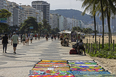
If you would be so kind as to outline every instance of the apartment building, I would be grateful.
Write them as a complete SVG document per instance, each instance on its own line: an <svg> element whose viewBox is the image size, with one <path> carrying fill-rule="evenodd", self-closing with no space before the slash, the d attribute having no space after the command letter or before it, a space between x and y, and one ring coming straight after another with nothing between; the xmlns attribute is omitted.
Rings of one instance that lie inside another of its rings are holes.
<svg viewBox="0 0 116 77"><path fill-rule="evenodd" d="M44 1L33 1L32 3L32 7L36 9L37 10L39 10L43 12L43 19L45 19L49 22L50 15L49 10L50 12L50 4Z"/></svg>

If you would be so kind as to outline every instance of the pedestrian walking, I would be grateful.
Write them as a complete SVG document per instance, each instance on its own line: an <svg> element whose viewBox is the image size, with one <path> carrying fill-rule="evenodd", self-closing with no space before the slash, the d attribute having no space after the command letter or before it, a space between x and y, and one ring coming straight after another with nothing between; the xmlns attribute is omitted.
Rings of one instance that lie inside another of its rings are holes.
<svg viewBox="0 0 116 77"><path fill-rule="evenodd" d="M26 37L24 33L22 36L23 45L25 45Z"/></svg>
<svg viewBox="0 0 116 77"><path fill-rule="evenodd" d="M35 34L35 41L37 38L37 34Z"/></svg>
<svg viewBox="0 0 116 77"><path fill-rule="evenodd" d="M53 35L51 35L51 39L53 42Z"/></svg>
<svg viewBox="0 0 116 77"><path fill-rule="evenodd" d="M38 34L38 40L40 40L40 34Z"/></svg>
<svg viewBox="0 0 116 77"><path fill-rule="evenodd" d="M30 40L32 44L33 37L32 33L30 36Z"/></svg>
<svg viewBox="0 0 116 77"><path fill-rule="evenodd" d="M56 40L56 35L54 35L54 39Z"/></svg>
<svg viewBox="0 0 116 77"><path fill-rule="evenodd" d="M15 32L12 33L15 35L12 36L11 41L11 46L13 44L14 55L15 53L16 55L16 49L18 42L19 44L18 35L17 36Z"/></svg>
<svg viewBox="0 0 116 77"><path fill-rule="evenodd" d="M20 36L21 42L22 44L22 33Z"/></svg>
<svg viewBox="0 0 116 77"><path fill-rule="evenodd" d="M3 50L3 54L5 49L5 53L7 53L6 50L7 50L8 38L7 34L4 34L6 35L2 37Z"/></svg>
<svg viewBox="0 0 116 77"><path fill-rule="evenodd" d="M48 34L46 34L46 41L48 41Z"/></svg>
<svg viewBox="0 0 116 77"><path fill-rule="evenodd" d="M57 36L59 40L59 33Z"/></svg>
<svg viewBox="0 0 116 77"><path fill-rule="evenodd" d="M29 37L27 33L26 38L26 44L29 45Z"/></svg>

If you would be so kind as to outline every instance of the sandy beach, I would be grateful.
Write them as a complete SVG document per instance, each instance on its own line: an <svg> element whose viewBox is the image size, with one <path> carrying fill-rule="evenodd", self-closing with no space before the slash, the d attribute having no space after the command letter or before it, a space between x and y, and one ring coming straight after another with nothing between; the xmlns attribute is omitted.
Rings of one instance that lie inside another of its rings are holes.
<svg viewBox="0 0 116 77"><path fill-rule="evenodd" d="M111 73L116 75L116 59L110 59L102 58L94 57L90 57L93 59L97 62L100 64L98 65L100 65L106 69L107 71L108 69L110 73L111 71ZM83 38L83 42L86 43L87 43L87 39L88 39L88 43L92 43L95 42L95 38L92 37L94 36L86 36L84 40ZM108 37L107 34L104 38L104 43L108 43ZM102 37L97 36L97 39L98 43L100 38L100 42L102 45ZM115 45L116 43L116 36L112 36L112 40L115 40ZM87 56L89 56L88 54ZM116 50L115 49L115 51L116 51Z"/></svg>

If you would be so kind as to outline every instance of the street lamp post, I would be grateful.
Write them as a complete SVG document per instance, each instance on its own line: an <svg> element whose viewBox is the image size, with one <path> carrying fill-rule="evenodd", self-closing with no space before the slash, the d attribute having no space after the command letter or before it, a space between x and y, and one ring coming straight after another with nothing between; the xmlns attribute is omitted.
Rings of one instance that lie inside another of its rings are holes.
<svg viewBox="0 0 116 77"><path fill-rule="evenodd" d="M23 3L19 3L20 5L20 26L22 22L22 9L21 4Z"/></svg>

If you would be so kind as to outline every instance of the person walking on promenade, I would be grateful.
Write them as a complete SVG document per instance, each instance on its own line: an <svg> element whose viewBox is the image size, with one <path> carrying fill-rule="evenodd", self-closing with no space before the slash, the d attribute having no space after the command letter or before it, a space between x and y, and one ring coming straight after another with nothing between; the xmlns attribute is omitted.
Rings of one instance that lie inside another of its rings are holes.
<svg viewBox="0 0 116 77"><path fill-rule="evenodd" d="M55 33L54 38L56 41L56 35Z"/></svg>
<svg viewBox="0 0 116 77"><path fill-rule="evenodd" d="M16 49L18 42L19 44L18 35L17 36L15 32L12 33L15 35L12 36L11 41L11 46L13 44L14 55L15 53L16 55Z"/></svg>
<svg viewBox="0 0 116 77"><path fill-rule="evenodd" d="M26 42L28 46L29 44L29 37L27 33L26 35Z"/></svg>
<svg viewBox="0 0 116 77"><path fill-rule="evenodd" d="M25 41L26 37L24 33L22 36L23 45L25 45L25 43L26 39Z"/></svg>
<svg viewBox="0 0 116 77"><path fill-rule="evenodd" d="M48 41L48 34L46 34L46 41Z"/></svg>
<svg viewBox="0 0 116 77"><path fill-rule="evenodd" d="M5 53L7 53L6 50L7 50L8 38L7 34L4 34L6 35L2 37L3 50L3 54L4 53L4 49L5 49Z"/></svg>
<svg viewBox="0 0 116 77"><path fill-rule="evenodd" d="M37 34L35 34L35 41L37 38Z"/></svg>
<svg viewBox="0 0 116 77"><path fill-rule="evenodd" d="M38 34L38 40L40 40L40 34Z"/></svg>
<svg viewBox="0 0 116 77"><path fill-rule="evenodd" d="M59 33L57 36L59 40Z"/></svg>
<svg viewBox="0 0 116 77"><path fill-rule="evenodd" d="M32 33L30 36L30 40L32 44L33 37Z"/></svg>
<svg viewBox="0 0 116 77"><path fill-rule="evenodd" d="M21 42L22 44L22 33L20 36Z"/></svg>
<svg viewBox="0 0 116 77"><path fill-rule="evenodd" d="M53 35L51 35L51 39L53 42Z"/></svg>

